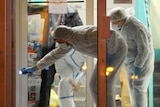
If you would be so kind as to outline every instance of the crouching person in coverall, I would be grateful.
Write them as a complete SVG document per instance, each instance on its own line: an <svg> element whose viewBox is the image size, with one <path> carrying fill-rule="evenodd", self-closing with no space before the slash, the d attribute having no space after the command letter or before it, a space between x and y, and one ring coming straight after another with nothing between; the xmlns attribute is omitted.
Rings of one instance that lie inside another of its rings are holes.
<svg viewBox="0 0 160 107"><path fill-rule="evenodd" d="M58 26L55 30L52 36L60 45L61 46L55 49L54 49L45 56L40 60L39 60L35 66L21 69L20 75L21 74L25 74L30 72L34 72L44 68L56 62L61 58L63 57L69 52L73 49L74 49L86 55L90 56L94 58L97 58L97 43L98 39L97 34L97 27L92 25L87 26L68 27L64 26ZM114 67L114 72L113 72L108 76L107 81L107 106L110 107L116 107L115 96L115 90L116 90L114 86L116 85L117 78L119 78L120 69L126 56L127 52L127 44L123 37L117 32L113 30L110 30L110 36L111 37L106 40L107 46L107 63L111 65L108 65ZM97 106L97 67L96 65L94 72L93 70L92 76L90 82L90 90L94 101Z"/></svg>
<svg viewBox="0 0 160 107"><path fill-rule="evenodd" d="M82 74L82 67L84 63L84 59L83 55L79 52L74 50L73 48L67 55L67 56L64 57L56 62L55 63L56 70L59 75L60 75L60 79L58 91L58 95L60 100L60 107L75 107L74 96L74 88L70 82L74 81L78 75L80 75L81 72ZM74 85L78 87L77 85L81 85L78 83L79 81L75 84Z"/></svg>

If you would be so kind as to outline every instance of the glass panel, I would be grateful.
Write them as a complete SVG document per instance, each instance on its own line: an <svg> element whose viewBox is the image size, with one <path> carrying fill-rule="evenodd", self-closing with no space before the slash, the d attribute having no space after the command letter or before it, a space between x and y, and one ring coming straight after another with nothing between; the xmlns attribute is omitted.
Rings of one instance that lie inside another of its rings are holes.
<svg viewBox="0 0 160 107"><path fill-rule="evenodd" d="M38 60L42 57L43 38L44 23L44 19L41 18L41 16L40 11L36 12L36 8L38 9L38 8L42 10L38 4L36 4L36 7L31 7L33 5L29 4L31 5L28 5L28 66L32 66L36 64ZM40 91L41 81L42 81L40 75L41 75L40 72L36 72L32 74L29 74L28 77L28 107L34 107L38 104L40 93L39 95Z"/></svg>
<svg viewBox="0 0 160 107"><path fill-rule="evenodd" d="M160 2L159 0L146 0L150 3L148 5L149 9L150 21L151 26L152 38L153 36L153 41L155 56L154 70L153 77L153 84L151 84L150 89L150 90L154 92L151 93L152 97L148 99L152 101L151 105L150 103L149 106L150 107L159 107L160 103L160 95L159 97L160 91L159 92L160 88L160 83L159 85L160 77L159 79L160 74L159 69L160 71L160 47L159 43L160 39L160 34L159 30L160 22L156 20L160 19L160 15L158 11L159 10L159 6L158 5ZM151 99L152 98L154 99Z"/></svg>
<svg viewBox="0 0 160 107"><path fill-rule="evenodd" d="M75 3L67 3L67 8L69 13L65 14L58 14L48 13L48 3L34 3L37 2L43 2L47 0L28 0L29 4L28 5L28 66L32 66L34 65L45 55L57 46L50 34L58 25L64 25L72 27L75 26L81 25L85 25L86 21L86 6L85 2ZM57 69L58 68L56 64L51 66L50 66L48 71L48 68L47 68L41 71L33 73L28 75L28 107L34 107L39 105L39 104L44 107L44 106L48 105L48 101L50 101L50 105L56 104L59 105L58 90L60 81L64 78L62 74L58 73L56 73ZM74 92L74 100L76 107L86 107L86 75L84 74L80 74L82 75L81 82L78 92ZM62 90L67 90L68 86L64 86L67 84L70 85L69 82L69 78L66 78L65 83L62 87L65 88ZM79 59L76 57L72 55L74 57L72 57L76 62L73 63L78 63ZM74 77L76 77L76 73L72 73L70 70L71 74L68 75L74 75ZM86 56L83 55L84 59L85 64L86 62ZM73 96L64 96L65 100L65 97L69 97L73 98ZM55 102L55 98L56 100L58 102ZM64 60L61 62L64 63ZM49 96L49 92L50 94L50 99ZM62 66L64 65L58 64ZM55 67L56 65L56 69L55 71ZM66 71L64 71L64 75ZM43 89L43 91L39 91ZM35 2L33 3L30 2Z"/></svg>

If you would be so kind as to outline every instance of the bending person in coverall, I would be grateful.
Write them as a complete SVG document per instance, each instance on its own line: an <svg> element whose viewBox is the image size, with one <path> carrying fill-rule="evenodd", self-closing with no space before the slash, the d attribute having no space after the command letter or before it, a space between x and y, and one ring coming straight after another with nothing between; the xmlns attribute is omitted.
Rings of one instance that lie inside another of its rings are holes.
<svg viewBox="0 0 160 107"><path fill-rule="evenodd" d="M72 27L60 26L56 28L53 34L53 37L60 45L61 46L53 50L40 60L38 62L35 66L31 67L26 67L28 68L21 69L20 74L25 74L29 72L34 72L38 70L42 69L56 62L65 55L72 50L72 48L82 53L83 54L90 56L94 58L97 58L97 27L90 25L86 26L82 26ZM127 53L127 45L125 39L117 32L113 30L110 30L110 38L109 38L106 40L108 53L107 54L107 61L110 65L108 66L113 66L115 70L108 76L107 81L107 106L110 107L116 107L115 98L115 90L116 90L114 86L117 84L117 80L119 77L120 69L121 65L122 65ZM92 76L90 82L90 90L94 101L97 106L97 65L94 71L93 70Z"/></svg>
<svg viewBox="0 0 160 107"><path fill-rule="evenodd" d="M138 20L135 17L127 15L125 9L121 7L118 7L111 10L110 10L109 14L110 18L113 28L114 28L122 34L126 40L128 45L128 52L127 57L125 60L125 65L126 71L128 78L130 96L132 107L148 107L147 92L148 87L149 85L150 79L153 73L154 69L154 53L153 48L151 34L150 36L149 30L147 30L145 26ZM139 77L137 78L131 78L132 75Z"/></svg>
<svg viewBox="0 0 160 107"><path fill-rule="evenodd" d="M83 55L79 52L74 50L73 48L67 55L67 56L64 57L56 62L55 63L56 70L59 75L60 75L60 79L58 91L58 95L60 100L60 107L75 107L74 96L74 91L73 87L74 88L70 82L75 80L78 75L80 75L81 72L82 74L82 67L84 63L84 59ZM78 83L73 85L81 85L77 82Z"/></svg>

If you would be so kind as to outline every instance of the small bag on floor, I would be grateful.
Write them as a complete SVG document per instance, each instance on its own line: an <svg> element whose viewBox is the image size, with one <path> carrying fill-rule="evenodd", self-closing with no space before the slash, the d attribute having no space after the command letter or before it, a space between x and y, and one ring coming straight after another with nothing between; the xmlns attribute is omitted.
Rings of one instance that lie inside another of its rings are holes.
<svg viewBox="0 0 160 107"><path fill-rule="evenodd" d="M60 103L59 98L55 91L52 89L51 88L50 97L50 102L49 107L59 107Z"/></svg>

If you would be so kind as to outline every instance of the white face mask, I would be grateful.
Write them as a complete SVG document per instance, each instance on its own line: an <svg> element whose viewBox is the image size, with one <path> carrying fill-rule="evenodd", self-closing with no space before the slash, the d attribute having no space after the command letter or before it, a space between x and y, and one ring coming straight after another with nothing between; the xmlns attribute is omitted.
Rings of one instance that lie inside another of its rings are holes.
<svg viewBox="0 0 160 107"><path fill-rule="evenodd" d="M112 28L115 30L120 30L122 28L117 26L118 25L112 24Z"/></svg>
<svg viewBox="0 0 160 107"><path fill-rule="evenodd" d="M63 49L67 49L71 48L71 45L67 45L66 43L59 43L60 47Z"/></svg>

